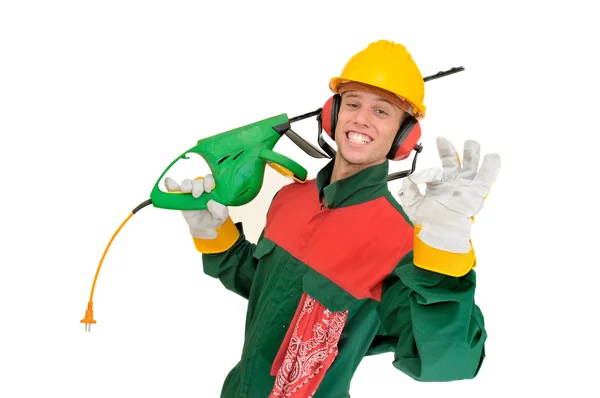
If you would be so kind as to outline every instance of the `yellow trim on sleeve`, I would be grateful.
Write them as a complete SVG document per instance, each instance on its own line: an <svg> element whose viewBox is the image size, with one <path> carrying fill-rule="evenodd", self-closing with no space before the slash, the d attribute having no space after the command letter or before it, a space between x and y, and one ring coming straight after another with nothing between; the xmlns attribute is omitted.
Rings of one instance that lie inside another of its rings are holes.
<svg viewBox="0 0 600 398"><path fill-rule="evenodd" d="M230 217L228 217L224 224L217 229L217 237L214 239L203 239L192 237L196 248L199 252L207 254L221 253L232 247L239 237L241 235Z"/></svg>
<svg viewBox="0 0 600 398"><path fill-rule="evenodd" d="M476 266L476 260L473 247L471 242L471 249L469 253L454 253L440 250L427 245L418 237L421 227L415 225L414 232L414 257L413 262L417 267L438 273L458 277L463 276Z"/></svg>

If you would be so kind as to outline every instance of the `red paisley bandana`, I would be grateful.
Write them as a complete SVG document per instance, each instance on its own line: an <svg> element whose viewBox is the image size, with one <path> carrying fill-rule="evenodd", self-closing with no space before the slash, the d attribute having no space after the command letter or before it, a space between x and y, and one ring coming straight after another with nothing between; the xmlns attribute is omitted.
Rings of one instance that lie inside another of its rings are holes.
<svg viewBox="0 0 600 398"><path fill-rule="evenodd" d="M327 370L333 362L338 352L338 343L346 321L347 311L331 312L312 297L304 293L288 331L272 366L271 375L276 376L274 388L269 398L285 397L302 398L310 398L315 393Z"/></svg>

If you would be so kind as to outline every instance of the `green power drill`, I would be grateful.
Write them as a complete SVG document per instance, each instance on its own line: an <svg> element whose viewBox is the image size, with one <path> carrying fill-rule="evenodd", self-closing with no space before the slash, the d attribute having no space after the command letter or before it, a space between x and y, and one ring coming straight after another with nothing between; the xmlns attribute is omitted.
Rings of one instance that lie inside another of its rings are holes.
<svg viewBox="0 0 600 398"><path fill-rule="evenodd" d="M286 135L308 154L316 158L329 158L329 156L307 142L291 129L291 123L312 116L319 115L320 109L294 118L289 119L286 114L282 114L215 135L198 141L197 145L186 151L173 161L158 179L150 195L151 204L158 208L181 210L204 210L211 199L226 206L241 206L250 202L258 195L263 183L266 164L283 175L301 183L306 182L307 170L295 161L272 150L282 136ZM182 159L187 159L190 153L199 154L207 163L216 182L215 188L209 193L204 193L198 198L194 198L191 193L165 192L158 188L165 175L175 163Z"/></svg>

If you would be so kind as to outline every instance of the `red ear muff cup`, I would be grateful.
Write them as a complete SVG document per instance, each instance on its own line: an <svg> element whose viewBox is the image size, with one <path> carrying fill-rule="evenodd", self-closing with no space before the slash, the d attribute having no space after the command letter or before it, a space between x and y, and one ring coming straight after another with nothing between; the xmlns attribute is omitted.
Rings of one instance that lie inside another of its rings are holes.
<svg viewBox="0 0 600 398"><path fill-rule="evenodd" d="M417 145L421 137L421 126L417 119L413 117L409 117L403 124L398 133L391 148L388 158L395 161L403 160L409 156L411 152Z"/></svg>
<svg viewBox="0 0 600 398"><path fill-rule="evenodd" d="M321 116L323 130L331 137L332 137L332 133L331 114L332 109L333 97L330 97L325 103L322 108L322 118Z"/></svg>
<svg viewBox="0 0 600 398"><path fill-rule="evenodd" d="M336 94L328 99L322 108L322 127L325 132L335 141L335 127L337 123L337 116L339 111L340 103L340 96Z"/></svg>

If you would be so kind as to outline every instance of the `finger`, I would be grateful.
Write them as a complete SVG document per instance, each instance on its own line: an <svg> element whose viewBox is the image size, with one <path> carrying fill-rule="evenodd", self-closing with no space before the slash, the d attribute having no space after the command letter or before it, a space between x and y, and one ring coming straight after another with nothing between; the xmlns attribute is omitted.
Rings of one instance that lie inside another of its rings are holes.
<svg viewBox="0 0 600 398"><path fill-rule="evenodd" d="M185 193L192 193L192 195L196 198L198 198L204 191L203 186L203 182L200 180L196 180L186 179L182 181L181 186L181 191Z"/></svg>
<svg viewBox="0 0 600 398"><path fill-rule="evenodd" d="M482 187L485 193L489 192L499 173L501 166L501 159L498 154L492 153L485 156L483 160L482 165L477 175L473 181L474 185Z"/></svg>
<svg viewBox="0 0 600 398"><path fill-rule="evenodd" d="M181 191L185 193L188 193L192 192L192 180L188 179L184 179L181 183Z"/></svg>
<svg viewBox="0 0 600 398"><path fill-rule="evenodd" d="M204 184L202 180L193 180L192 183L192 194L194 198L198 198L204 191Z"/></svg>
<svg viewBox="0 0 600 398"><path fill-rule="evenodd" d="M405 208L409 208L415 206L423 200L423 195L420 191L417 184L409 178L404 178L403 183L401 188L398 192L398 195L402 203Z"/></svg>
<svg viewBox="0 0 600 398"><path fill-rule="evenodd" d="M475 177L479 168L480 156L480 145L477 141L471 140L467 140L464 145L463 156L463 163L462 168L459 173L460 178L468 181L472 181Z"/></svg>
<svg viewBox="0 0 600 398"><path fill-rule="evenodd" d="M406 178L417 184L427 184L437 182L441 182L443 175L443 170L438 167L434 168L430 168L421 170L410 175Z"/></svg>
<svg viewBox="0 0 600 398"><path fill-rule="evenodd" d="M443 173L444 175L444 180L454 180L457 176L460 169L460 160L458 156L457 152L452 143L447 139L443 137L439 137L436 141L437 146L440 158L442 162Z"/></svg>
<svg viewBox="0 0 600 398"><path fill-rule="evenodd" d="M165 182L165 188L166 186L168 192L176 192L181 190L181 189L179 185L176 181L169 177L167 177L164 182Z"/></svg>
<svg viewBox="0 0 600 398"><path fill-rule="evenodd" d="M404 179L402 187L398 193L399 199L403 208L410 219L414 222L419 222L416 219L416 215L417 209L424 199L424 195L420 191L417 184L432 184L441 180L443 173L440 168L433 168L431 169L426 169L413 174Z"/></svg>
<svg viewBox="0 0 600 398"><path fill-rule="evenodd" d="M212 190L215 184L215 182L214 178L211 174L207 174L204 178L203 183L205 192L210 193Z"/></svg>
<svg viewBox="0 0 600 398"><path fill-rule="evenodd" d="M221 204L213 200L209 200L207 203L207 208L209 211L213 216L214 217L222 222L225 222L229 216L229 212L228 207Z"/></svg>

